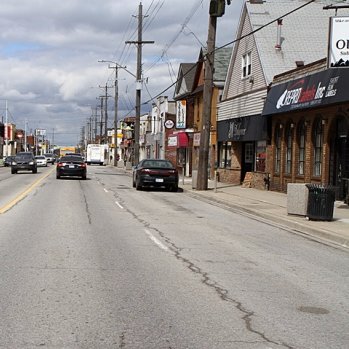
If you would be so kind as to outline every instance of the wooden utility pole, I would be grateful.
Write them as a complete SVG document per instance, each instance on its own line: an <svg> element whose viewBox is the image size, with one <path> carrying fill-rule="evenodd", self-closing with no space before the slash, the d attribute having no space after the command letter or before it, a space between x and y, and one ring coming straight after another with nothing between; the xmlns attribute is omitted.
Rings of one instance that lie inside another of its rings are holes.
<svg viewBox="0 0 349 349"><path fill-rule="evenodd" d="M137 78L136 85L137 83L136 90L136 109L135 107L136 115L134 133L134 153L133 164L138 164L139 160L139 147L140 125L141 103L142 76L142 48L143 44L153 44L154 41L142 41L143 23L143 18L142 7L143 9L142 3L139 4L138 19L138 41L126 41L126 44L137 44L137 67L136 80Z"/></svg>
<svg viewBox="0 0 349 349"><path fill-rule="evenodd" d="M115 142L114 146L113 161L113 165L117 167L117 160L118 150L117 152L118 146L118 66L119 65L115 64L115 73L114 92L114 142Z"/></svg>
<svg viewBox="0 0 349 349"><path fill-rule="evenodd" d="M203 111L202 128L200 136L200 146L197 183L197 190L208 190L208 170L209 160L210 140L212 99L213 85L214 61L214 56L216 36L217 17L223 16L225 12L225 2L229 5L231 4L231 0L211 0L210 3L209 15L210 13L209 22L207 44L207 52L204 64L205 69L203 99Z"/></svg>
<svg viewBox="0 0 349 349"><path fill-rule="evenodd" d="M198 170L197 185L197 190L208 190L208 167L210 138L211 120L212 95L213 83L213 74L214 56L216 32L217 17L213 16L210 16L209 23L207 45L207 54L204 62L205 70L204 82L203 101L203 113L202 128L200 136L200 146Z"/></svg>
<svg viewBox="0 0 349 349"><path fill-rule="evenodd" d="M105 96L104 115L105 128L104 129L104 144L108 144L108 114L107 110L108 102L108 87L106 83L105 88Z"/></svg>

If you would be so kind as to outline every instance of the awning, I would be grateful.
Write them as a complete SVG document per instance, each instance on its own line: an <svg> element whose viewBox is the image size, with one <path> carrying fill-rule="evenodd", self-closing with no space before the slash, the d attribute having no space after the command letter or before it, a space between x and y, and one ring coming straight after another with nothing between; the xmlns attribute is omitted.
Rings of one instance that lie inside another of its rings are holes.
<svg viewBox="0 0 349 349"><path fill-rule="evenodd" d="M218 140L219 142L234 141L250 141L267 140L267 118L263 117L259 114L260 115L255 115L230 119L226 120L218 121L217 126Z"/></svg>
<svg viewBox="0 0 349 349"><path fill-rule="evenodd" d="M188 147L189 143L188 136L186 132L179 132L177 135L177 141L178 139L177 146L177 147L181 148L185 148Z"/></svg>

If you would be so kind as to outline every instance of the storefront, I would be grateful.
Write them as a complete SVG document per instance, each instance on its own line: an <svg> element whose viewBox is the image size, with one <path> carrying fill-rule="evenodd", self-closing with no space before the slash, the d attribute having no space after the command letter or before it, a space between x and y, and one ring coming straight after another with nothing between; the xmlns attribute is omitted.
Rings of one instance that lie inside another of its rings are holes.
<svg viewBox="0 0 349 349"><path fill-rule="evenodd" d="M189 144L190 137L188 133L184 131L173 130L167 134L166 155L166 159L170 160L174 165L180 169L182 174L184 170L184 175L188 176L191 169L191 163L190 159L191 151Z"/></svg>
<svg viewBox="0 0 349 349"><path fill-rule="evenodd" d="M264 174L265 170L266 149L268 136L267 135L267 118L257 115L242 117L217 122L218 146L218 161L217 166L221 181L239 184L243 181L247 172L256 172Z"/></svg>
<svg viewBox="0 0 349 349"><path fill-rule="evenodd" d="M349 70L345 68L329 68L306 76L306 69L295 78L273 86L269 92L262 115L272 120L272 141L270 151L270 161L268 168L271 177L270 188L276 190L287 191L287 183L318 183L335 186L337 190L337 198L342 199L348 194L349 162L349 97L348 92Z"/></svg>

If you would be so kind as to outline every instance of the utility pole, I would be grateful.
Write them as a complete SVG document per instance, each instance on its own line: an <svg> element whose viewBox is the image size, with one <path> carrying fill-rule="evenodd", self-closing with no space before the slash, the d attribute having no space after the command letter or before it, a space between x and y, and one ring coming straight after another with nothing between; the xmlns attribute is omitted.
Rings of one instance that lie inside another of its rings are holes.
<svg viewBox="0 0 349 349"><path fill-rule="evenodd" d="M116 168L117 164L118 144L117 145L118 139L118 129L117 125L118 121L118 94L118 66L119 65L115 64L115 73L114 92L114 149L113 160L113 164Z"/></svg>
<svg viewBox="0 0 349 349"><path fill-rule="evenodd" d="M141 103L142 76L142 48L143 44L153 44L154 41L142 41L143 21L143 15L142 11L143 7L141 2L139 5L138 18L138 41L125 41L126 44L137 44L137 67L136 80L137 78L136 85L137 83L136 92L136 116L134 134L134 155L133 164L138 164L139 160L139 147L140 125Z"/></svg>
<svg viewBox="0 0 349 349"><path fill-rule="evenodd" d="M203 99L203 113L202 128L200 136L200 146L198 170L197 185L197 190L208 190L208 171L209 155L210 139L211 119L212 97L213 82L214 56L216 35L217 17L223 16L225 9L225 0L211 0L209 14L210 12L209 22L207 44L207 52L204 64L205 69ZM227 0L229 6L231 0Z"/></svg>
<svg viewBox="0 0 349 349"><path fill-rule="evenodd" d="M27 119L25 119L25 123L24 134L24 151L27 151Z"/></svg>
<svg viewBox="0 0 349 349"><path fill-rule="evenodd" d="M99 144L101 144L102 135L103 129L103 105L104 97L101 96L100 99L100 114L101 112L100 119L100 128L99 137L100 135L99 140Z"/></svg>
<svg viewBox="0 0 349 349"><path fill-rule="evenodd" d="M5 128L4 132L6 149L5 152L5 156L8 156L8 129L9 131L8 124L8 108L7 99L5 102Z"/></svg>
<svg viewBox="0 0 349 349"><path fill-rule="evenodd" d="M105 88L105 103L104 108L105 106L104 113L104 120L105 124L104 133L104 144L108 144L108 114L107 110L108 100L108 87L106 83Z"/></svg>
<svg viewBox="0 0 349 349"><path fill-rule="evenodd" d="M108 65L108 68L113 69L115 69L114 93L114 132L115 144L113 156L114 160L113 161L114 166L117 166L117 145L118 137L117 139L118 119L118 69L121 68L123 69L134 77L136 78L137 77L133 73L126 69L126 66L122 66L116 62L105 60L99 60L98 62L115 64L115 66L112 66Z"/></svg>

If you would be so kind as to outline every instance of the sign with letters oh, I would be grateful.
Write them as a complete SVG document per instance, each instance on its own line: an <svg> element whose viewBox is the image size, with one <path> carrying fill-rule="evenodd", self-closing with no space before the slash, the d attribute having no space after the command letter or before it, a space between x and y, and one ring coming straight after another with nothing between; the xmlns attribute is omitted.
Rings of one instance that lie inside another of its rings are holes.
<svg viewBox="0 0 349 349"><path fill-rule="evenodd" d="M328 50L328 55L327 64L329 68L336 67L349 67L349 17L340 16L338 17L331 17L330 20L329 41Z"/></svg>

